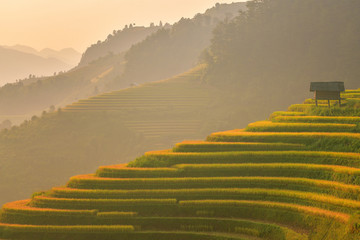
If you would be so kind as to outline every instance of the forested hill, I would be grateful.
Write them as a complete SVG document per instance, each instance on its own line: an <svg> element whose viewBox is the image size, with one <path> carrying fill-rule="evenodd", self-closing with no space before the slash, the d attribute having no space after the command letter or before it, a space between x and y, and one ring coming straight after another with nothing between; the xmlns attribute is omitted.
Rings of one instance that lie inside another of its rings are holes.
<svg viewBox="0 0 360 240"><path fill-rule="evenodd" d="M124 75L116 79L116 83L120 84L125 82L130 83L139 83L152 81L167 78L183 72L195 66L198 62L199 56L203 50L209 46L213 29L222 21L226 19L231 19L238 15L239 11L246 11L246 3L241 3L221 4L217 4L202 14L198 14L192 19L183 18L170 28L163 28L145 39L145 40L131 47L125 56L126 63Z"/></svg>
<svg viewBox="0 0 360 240"><path fill-rule="evenodd" d="M83 54L79 66L83 66L99 58L107 55L110 53L114 54L118 54L129 49L132 45L141 41L145 39L149 35L159 30L163 26L158 26L152 25L149 27L135 27L131 24L125 26L123 30L114 30L112 34L109 34L106 40L102 41L99 40L96 44L94 44L87 48L87 50Z"/></svg>
<svg viewBox="0 0 360 240"><path fill-rule="evenodd" d="M206 77L207 81L220 87L229 88L242 94L250 91L252 95L247 98L247 103L255 100L271 106L285 106L291 102L301 101L304 92L308 91L308 85L310 81L344 81L347 88L353 88L358 87L360 76L360 70L358 66L360 61L360 1L354 0L313 0L309 1L297 0L255 0L248 3L248 11L241 14L231 21L220 24L214 32L211 46L203 58L209 65ZM285 98L288 102L284 103Z"/></svg>

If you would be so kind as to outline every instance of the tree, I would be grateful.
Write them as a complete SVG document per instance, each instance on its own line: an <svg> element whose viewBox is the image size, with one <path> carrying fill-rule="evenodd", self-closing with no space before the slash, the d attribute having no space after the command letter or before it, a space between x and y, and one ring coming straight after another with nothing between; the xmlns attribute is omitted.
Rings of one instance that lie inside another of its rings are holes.
<svg viewBox="0 0 360 240"><path fill-rule="evenodd" d="M5 129L3 128L7 129L10 129L12 125L12 122L9 120L8 119L4 120L1 124L0 129Z"/></svg>
<svg viewBox="0 0 360 240"><path fill-rule="evenodd" d="M54 112L56 108L54 107L56 106L52 105L49 107L49 112Z"/></svg>

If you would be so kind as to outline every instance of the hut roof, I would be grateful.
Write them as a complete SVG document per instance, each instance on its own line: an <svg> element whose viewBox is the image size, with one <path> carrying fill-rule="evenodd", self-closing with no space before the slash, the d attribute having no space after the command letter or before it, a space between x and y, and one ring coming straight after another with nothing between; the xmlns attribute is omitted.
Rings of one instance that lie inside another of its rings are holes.
<svg viewBox="0 0 360 240"><path fill-rule="evenodd" d="M345 89L344 82L311 82L310 89L311 92L318 91L334 91L341 92L345 91Z"/></svg>

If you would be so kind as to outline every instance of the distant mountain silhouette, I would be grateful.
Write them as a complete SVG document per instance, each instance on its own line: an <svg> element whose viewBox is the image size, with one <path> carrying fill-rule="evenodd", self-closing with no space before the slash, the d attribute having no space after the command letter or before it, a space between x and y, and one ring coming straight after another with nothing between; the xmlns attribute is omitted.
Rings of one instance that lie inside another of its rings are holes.
<svg viewBox="0 0 360 240"><path fill-rule="evenodd" d="M42 56L48 58L55 58L60 60L64 62L73 66L76 66L79 62L81 57L81 53L78 52L72 48L65 48L61 50L57 51L49 48L45 48L39 52L40 56Z"/></svg>
<svg viewBox="0 0 360 240"><path fill-rule="evenodd" d="M40 76L43 75L52 75L56 72L68 70L72 67L71 65L53 57L49 58L45 58L37 55L16 50L2 47L0 47L0 86L10 82L14 82L18 79L22 79L30 75Z"/></svg>
<svg viewBox="0 0 360 240"><path fill-rule="evenodd" d="M24 45L16 45L12 46L2 46L5 48L14 50L39 56L45 58L54 58L72 66L74 66L78 64L80 60L81 56L81 53L72 48L65 48L60 50L56 50L49 48L45 48L39 51L31 47Z"/></svg>

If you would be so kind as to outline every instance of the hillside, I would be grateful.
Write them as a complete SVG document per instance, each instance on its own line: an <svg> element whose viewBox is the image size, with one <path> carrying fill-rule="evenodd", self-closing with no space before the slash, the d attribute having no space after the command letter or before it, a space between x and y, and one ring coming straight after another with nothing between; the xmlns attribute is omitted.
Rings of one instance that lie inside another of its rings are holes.
<svg viewBox="0 0 360 240"><path fill-rule="evenodd" d="M101 93L120 89L135 84L167 78L186 71L198 63L197 58L201 55L200 61L206 63L208 67L202 79L207 83L231 96L231 103L238 102L236 107L247 110L243 115L253 114L262 109L282 108L293 102L301 101L310 81L344 81L347 87L356 87L360 74L358 66L360 51L358 42L360 38L359 15L354 9L359 9L359 1L350 0L340 1L336 0L302 1L267 0L250 2L247 7L248 11L236 15L237 9L245 9L244 3L238 4L219 4L202 14L197 15L191 19L183 19L169 28L164 28L152 34L143 41L135 45L124 55L107 55L107 60L113 57L122 63L108 64L108 68L100 70L88 77L85 73L80 74L66 73L66 82L59 76L45 78L47 82L40 87L34 82L42 79L27 79L33 85L24 87L19 84L13 84L0 89L0 122L8 119L15 123L39 113L53 105L57 108L78 100ZM101 78L106 74L106 83L99 86L90 82L94 79ZM222 23L219 23L220 18L234 17ZM108 74L112 66L118 70ZM97 61L91 66L96 69ZM56 93L60 85L60 94ZM206 52L202 50L209 46Z"/></svg>
<svg viewBox="0 0 360 240"><path fill-rule="evenodd" d="M123 29L118 31L114 30L112 34L109 34L106 40L102 41L99 40L96 44L92 44L83 54L80 61L79 66L84 66L96 60L101 57L108 55L109 53L118 54L127 51L132 45L142 41L148 36L163 27L157 26L143 27L133 26L129 27L127 24Z"/></svg>
<svg viewBox="0 0 360 240"><path fill-rule="evenodd" d="M222 21L232 19L237 16L240 10L246 11L246 3L242 2L241 3L221 4L217 4L203 13L195 15L192 19L183 18L168 28L163 28L148 37L143 41L132 46L127 52L125 56L126 64L124 74L120 77L114 80L115 85L125 81L129 83L141 83L153 81L170 77L183 72L195 66L199 63L199 58L204 49L209 46L214 28Z"/></svg>
<svg viewBox="0 0 360 240"><path fill-rule="evenodd" d="M39 76L46 75L53 75L54 72L69 70L71 67L70 65L58 59L52 58L46 58L36 55L15 50L5 48L0 46L0 87L7 83L12 83L19 79L22 79L30 75L30 74Z"/></svg>
<svg viewBox="0 0 360 240"><path fill-rule="evenodd" d="M229 93L223 92L209 85L202 83L201 79L205 66L198 66L190 71L170 79L142 85L81 100L65 107L60 111L43 113L40 117L33 117L19 126L15 126L8 131L0 132L0 203L26 197L32 192L60 184L72 175L94 171L98 165L113 164L120 162L125 163L136 157L143 152L155 149L167 148L183 139L202 139L212 132L246 125L246 123L264 117L271 112L271 108L267 109L256 107L249 109L245 106L239 106L238 102L234 101ZM72 168L66 167L66 163L71 164Z"/></svg>
<svg viewBox="0 0 360 240"><path fill-rule="evenodd" d="M173 26L166 24L162 26L153 25L149 27L128 26L121 30L112 32L105 41L100 41L87 49L78 67L64 73L57 71L57 75L53 77L53 71L48 77L38 78L33 76L29 79L24 79L18 83L8 84L0 89L0 121L9 120L14 124L18 124L25 120L29 120L34 115L39 115L53 105L57 108L62 107L83 98L87 98L102 93L126 88L132 85L169 78L187 71L191 68L196 66L199 53L210 44L211 32L218 22L227 17L234 17L240 9L245 9L245 3L235 3L231 4L219 4L202 14L197 14L194 19L183 19ZM128 51L131 46L138 42L136 49L140 49L147 54L146 58L135 49ZM170 37L158 42L164 32ZM24 51L32 51L23 47L17 46ZM45 50L41 52L51 54L51 51ZM124 56L127 51L129 52L127 60ZM126 68L126 74L122 76ZM157 45L155 49L152 44ZM151 35L142 42L148 35Z"/></svg>
<svg viewBox="0 0 360 240"><path fill-rule="evenodd" d="M342 94L344 106L314 107L313 100L308 99L302 104L294 104L285 112L275 112L268 120L247 124L259 119L264 119L272 112L304 99L310 81L345 81L347 87L357 88L359 76L359 1L353 0L255 0L247 4L249 11L237 14L228 14L227 5L217 5L211 11L221 10L219 16L232 18L224 22L208 21L217 17L200 14L191 19L183 19L170 28L160 29L124 54L109 54L84 66L51 77L27 79L16 84L9 84L0 89L0 115L0 124L10 116L17 120L25 115L29 120L20 125L0 132L0 204L28 197L32 193L63 184L70 176L75 175L66 186L55 188L45 193L38 192L30 199L5 205L0 217L0 238L55 239L90 239L113 239L121 237L125 239L203 239L270 239L359 240L359 145L360 90L352 90ZM195 52L201 53L200 65L187 72L166 80L149 83L144 82L162 79L188 69L197 63ZM209 26L216 22L218 27L211 33ZM205 141L183 141L183 139L205 139ZM80 175L95 171L101 165L96 174ZM124 164L136 158L130 165ZM53 110L68 105L58 111Z"/></svg>
<svg viewBox="0 0 360 240"><path fill-rule="evenodd" d="M246 128L214 133L208 136L206 141L185 141L177 144L172 149L150 152L130 163L100 167L95 174L73 176L65 186L55 187L48 191L34 194L31 199L8 203L3 206L0 218L0 238L38 239L42 238L61 239L111 239L164 239L269 240L355 240L360 238L359 226L360 160L359 128L360 112L360 89L343 93L344 103L340 108L336 103L329 107L322 103L317 108L310 98L303 103L290 106L288 111L273 113L268 120L249 124Z"/></svg>
<svg viewBox="0 0 360 240"><path fill-rule="evenodd" d="M159 147L164 147L161 143L168 142L170 144L178 141L189 135L196 137L202 136L207 129L202 126L203 122L204 114L208 114L206 110L201 110L213 102L211 96L217 91L207 86L202 85L199 79L205 66L198 66L187 73L165 80L132 87L124 90L107 93L78 101L63 108L63 111L70 114L80 114L84 113L99 114L104 111L111 113L117 113L125 126L143 136L146 141L151 141L159 145Z"/></svg>
<svg viewBox="0 0 360 240"><path fill-rule="evenodd" d="M85 98L96 95L107 90L109 82L114 78L122 73L123 69L123 55L108 55L107 57L101 58L86 66L73 69L65 73L58 73L54 76L46 77L34 77L28 78L13 84L7 84L0 88L0 122L7 119L16 124L21 124L25 119L29 119L34 115L40 115L43 110L48 110L52 105L56 108L60 107L78 100L78 99Z"/></svg>
<svg viewBox="0 0 360 240"><path fill-rule="evenodd" d="M270 107L275 106L284 101L299 102L303 99L303 93L308 91L308 83L312 81L344 81L347 88L354 88L358 87L360 76L360 70L357 66L360 61L360 24L360 16L357 11L360 7L360 1L352 0L312 0L308 1L298 0L289 1L285 0L260 0L248 2L248 11L241 14L232 20L221 24L214 30L214 34L207 52L202 55L204 60L209 66L208 71L204 79L215 86L233 91L253 93L247 100L248 103L254 100L262 101Z"/></svg>

